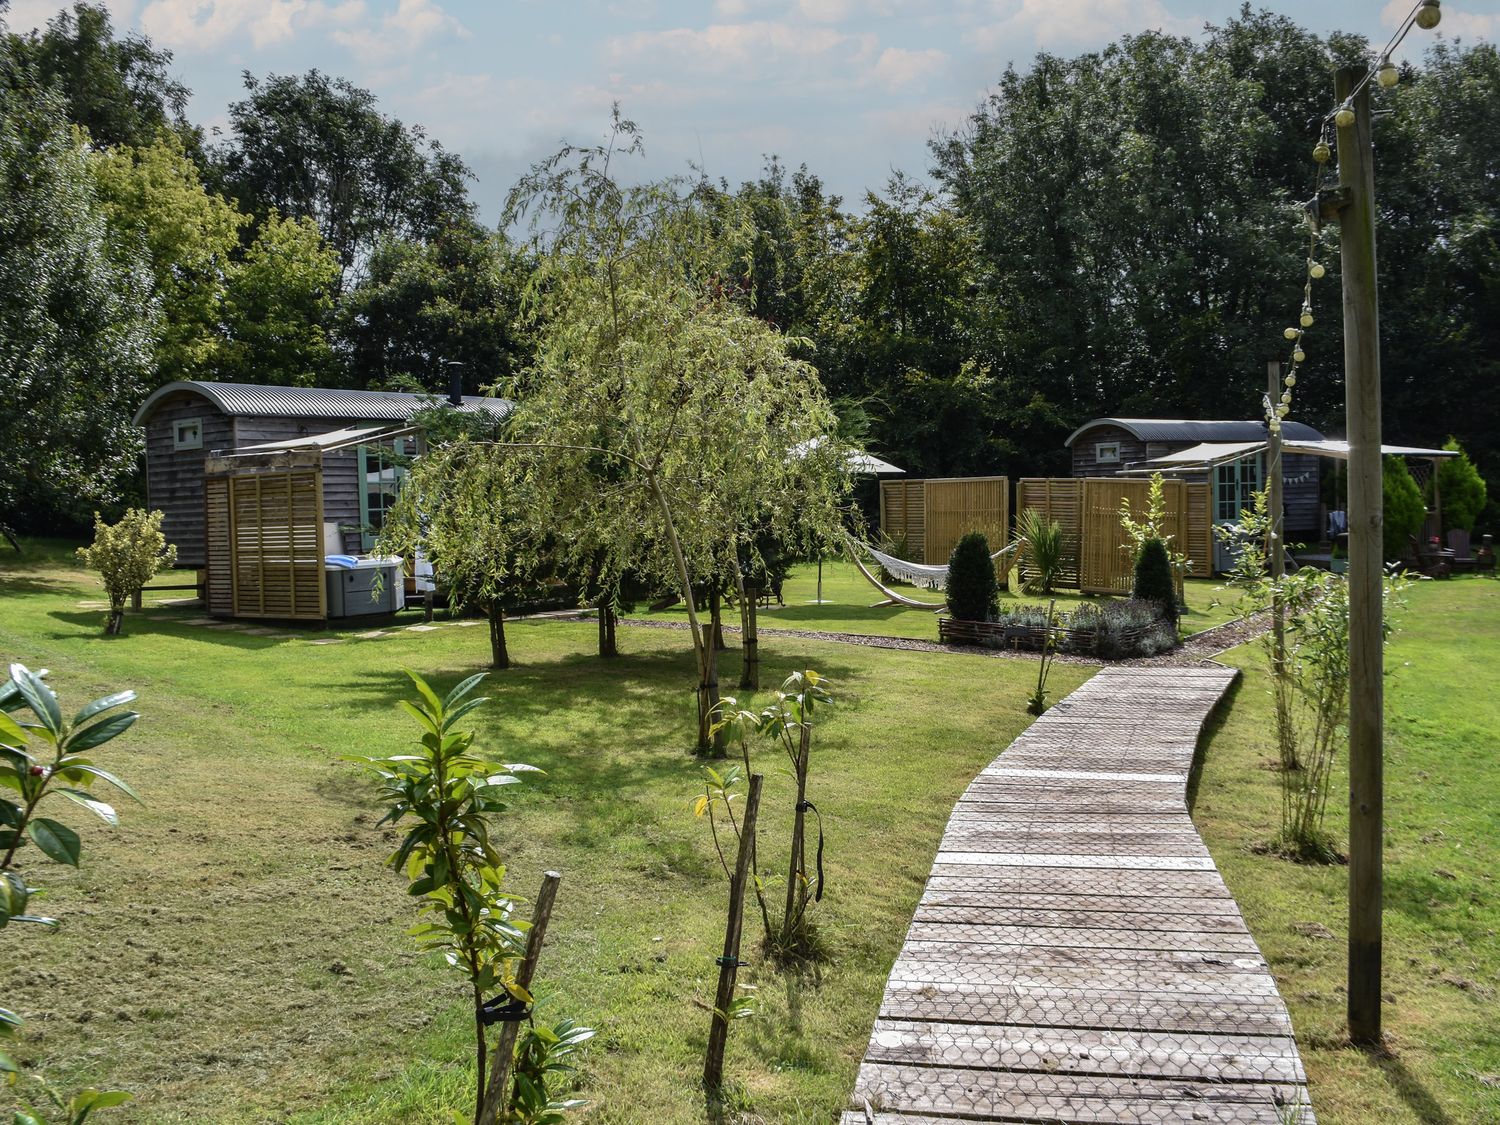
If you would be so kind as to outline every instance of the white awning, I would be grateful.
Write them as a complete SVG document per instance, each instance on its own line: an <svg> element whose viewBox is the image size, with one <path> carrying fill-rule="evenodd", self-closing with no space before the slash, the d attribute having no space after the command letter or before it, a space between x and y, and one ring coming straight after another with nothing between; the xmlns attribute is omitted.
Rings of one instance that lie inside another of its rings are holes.
<svg viewBox="0 0 1500 1125"><path fill-rule="evenodd" d="M845 464L856 473L905 475L905 471L869 453L852 448L845 455ZM793 448L793 453L800 457L820 447L825 439L821 435L800 443Z"/></svg>
<svg viewBox="0 0 1500 1125"><path fill-rule="evenodd" d="M416 433L415 428L410 426L377 426L351 427L279 441L248 446L227 452L225 456L260 455L301 450L331 452L375 441L383 441Z"/></svg>
<svg viewBox="0 0 1500 1125"><path fill-rule="evenodd" d="M1122 470L1121 475L1147 475L1158 472L1204 472L1226 462L1258 454L1267 449L1268 441L1231 443L1201 443L1149 461L1134 463ZM1282 448L1284 454L1298 454L1347 460L1349 453L1348 441L1324 439L1320 440L1283 441ZM1394 445L1382 445L1382 455L1427 458L1450 458L1458 455L1451 451Z"/></svg>
<svg viewBox="0 0 1500 1125"><path fill-rule="evenodd" d="M1298 453L1346 460L1349 455L1349 443L1344 440L1327 439L1315 441L1283 441L1283 452ZM1458 455L1455 451L1393 445L1382 445L1382 454L1386 456L1402 456L1437 459L1454 457Z"/></svg>

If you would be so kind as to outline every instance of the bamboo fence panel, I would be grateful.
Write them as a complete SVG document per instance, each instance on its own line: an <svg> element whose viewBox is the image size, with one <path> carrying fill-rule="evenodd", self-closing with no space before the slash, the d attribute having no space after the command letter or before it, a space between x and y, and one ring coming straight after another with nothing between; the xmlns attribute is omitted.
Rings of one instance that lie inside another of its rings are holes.
<svg viewBox="0 0 1500 1125"><path fill-rule="evenodd" d="M984 532L997 548L1004 543L1009 533L1009 478L1002 477L950 478L882 481L880 495L882 536L907 560L936 566L946 563L954 546L964 534L976 530Z"/></svg>
<svg viewBox="0 0 1500 1125"><path fill-rule="evenodd" d="M1073 589L1079 585L1081 544L1083 538L1082 503L1082 480L1078 478L1022 478L1017 485L1016 509L1018 516L1028 509L1038 510L1048 519L1058 522L1062 527L1064 551L1063 567L1059 585ZM1036 575L1023 562L1020 568L1023 580L1028 581Z"/></svg>
<svg viewBox="0 0 1500 1125"><path fill-rule="evenodd" d="M898 552L909 561L925 563L925 508L923 480L888 480L881 482L881 504L882 534L889 543L902 549Z"/></svg>
<svg viewBox="0 0 1500 1125"><path fill-rule="evenodd" d="M1128 500L1133 514L1140 519L1146 511L1151 484L1149 480L1110 477L1084 479L1082 508L1085 531L1079 587L1083 592L1129 595L1133 585L1133 557L1120 518L1122 504ZM1208 521L1206 484L1202 493L1190 493L1188 485L1179 480L1165 480L1162 485L1165 505L1164 531L1171 535L1171 548L1188 555L1195 573L1210 573L1197 570L1204 559L1194 557L1193 524ZM1191 502L1200 498L1204 506L1196 522L1193 516ZM1182 595L1182 575L1177 574L1178 597Z"/></svg>
<svg viewBox="0 0 1500 1125"><path fill-rule="evenodd" d="M958 541L971 531L982 531L991 542L991 549L996 550L1005 543L1009 535L1009 481L1005 476L975 478L929 479L923 482L925 518L924 561L934 566L946 563Z"/></svg>

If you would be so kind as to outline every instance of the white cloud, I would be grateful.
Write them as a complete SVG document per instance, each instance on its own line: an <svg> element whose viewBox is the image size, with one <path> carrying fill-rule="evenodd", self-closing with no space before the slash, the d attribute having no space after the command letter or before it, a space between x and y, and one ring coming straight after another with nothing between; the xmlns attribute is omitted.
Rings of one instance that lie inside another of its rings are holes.
<svg viewBox="0 0 1500 1125"><path fill-rule="evenodd" d="M854 12L856 5L854 0L797 0L797 9L804 19L821 23L834 23L843 22Z"/></svg>
<svg viewBox="0 0 1500 1125"><path fill-rule="evenodd" d="M606 48L611 59L619 63L669 63L702 73L723 75L728 70L748 76L763 72L767 66L785 60L804 60L827 54L851 42L850 38L830 28L809 28L776 21L753 21L744 23L719 23L699 29L682 27L656 31L637 32L611 39Z"/></svg>
<svg viewBox="0 0 1500 1125"><path fill-rule="evenodd" d="M345 0L337 3L324 0L151 0L142 11L140 21L146 32L167 47L207 50L218 48L231 41L247 40L258 49L288 41L298 34L318 27L346 25L362 18L365 13L364 0Z"/></svg>
<svg viewBox="0 0 1500 1125"><path fill-rule="evenodd" d="M1484 39L1493 41L1500 37L1500 13L1483 13L1464 10L1451 1L1441 7L1441 19L1438 30L1451 37L1467 40ZM1411 0L1390 0L1381 11L1381 20L1383 25L1393 30L1410 14L1413 6ZM1421 35L1420 30L1408 37L1403 46L1409 54L1420 52L1420 43L1414 44L1412 36Z"/></svg>
<svg viewBox="0 0 1500 1125"><path fill-rule="evenodd" d="M943 51L933 48L918 50L890 47L881 52L871 71L872 79L886 87L897 88L918 82L932 75L942 72L949 63L949 56Z"/></svg>
<svg viewBox="0 0 1500 1125"><path fill-rule="evenodd" d="M468 38L469 34L462 24L433 0L399 0L396 9L385 14L375 23L365 23L335 31L332 37L336 42L350 50L360 61L368 65L384 62L422 47L435 40L446 38Z"/></svg>
<svg viewBox="0 0 1500 1125"><path fill-rule="evenodd" d="M1028 43L1047 49L1058 49L1107 42L1123 34L1154 30L1178 34L1192 34L1202 29L1202 19L1175 17L1159 0L1012 0L995 6L1010 13L1006 18L978 29L975 34L975 44L984 50L994 50L1015 42Z"/></svg>

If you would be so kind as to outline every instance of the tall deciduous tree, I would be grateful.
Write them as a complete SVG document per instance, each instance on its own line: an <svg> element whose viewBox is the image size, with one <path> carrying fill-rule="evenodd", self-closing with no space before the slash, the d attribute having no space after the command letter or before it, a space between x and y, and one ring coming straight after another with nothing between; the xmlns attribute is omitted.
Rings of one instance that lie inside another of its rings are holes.
<svg viewBox="0 0 1500 1125"><path fill-rule="evenodd" d="M339 263L310 218L285 217L273 212L263 221L255 238L227 282L223 318L226 337L219 366L222 379L280 385L328 385L348 378L338 365L328 334L339 276Z"/></svg>
<svg viewBox="0 0 1500 1125"><path fill-rule="evenodd" d="M716 659L709 630L701 627L694 585L729 574L758 529L792 542L838 529L847 482L841 448L829 440L835 420L814 368L792 357L786 336L742 308L733 298L733 244L747 228L674 181L626 188L615 176L615 161L639 148L635 126L615 115L612 144L601 148L565 148L526 175L510 197L507 219L530 220L540 261L529 293L539 320L537 367L525 384L513 422L515 440L535 451L529 473L540 504L560 522L559 537L589 544L590 563L600 556L611 574L633 569L675 590L687 606L698 670L699 742L706 745L718 694ZM607 487L601 487L601 465L609 466Z"/></svg>
<svg viewBox="0 0 1500 1125"><path fill-rule="evenodd" d="M408 126L380 112L372 93L313 69L303 76L273 75L261 80L245 73L246 98L230 105L230 141L216 153L225 186L259 217L274 209L287 216L312 218L336 253L341 267L341 290L358 281L376 244L383 239L430 240L454 222L472 216L466 186L471 174L461 159L427 138L421 127Z"/></svg>
<svg viewBox="0 0 1500 1125"><path fill-rule="evenodd" d="M60 98L27 82L24 71L10 65L6 45L0 42L0 402L0 523L37 524L58 513L75 518L90 506L116 501L140 451L140 434L131 424L132 410L146 393L157 329L157 312L148 265L110 245L110 229L82 148L66 120Z"/></svg>
<svg viewBox="0 0 1500 1125"><path fill-rule="evenodd" d="M207 191L179 136L163 130L153 142L139 147L120 145L95 152L90 161L105 210L126 254L134 258L144 247L155 278L155 289L162 311L162 329L155 356L156 382L214 377L224 338L221 328L225 292L240 245L240 231L249 219L222 197Z"/></svg>
<svg viewBox="0 0 1500 1125"><path fill-rule="evenodd" d="M345 359L361 384L386 385L401 382L419 384L436 393L448 392L445 361L461 361L465 393L474 393L514 377L525 360L525 345L517 323L520 291L525 282L525 263L502 236L465 220L444 229L430 243L393 239L379 243L371 255L364 280L345 295L338 312L338 337Z"/></svg>
<svg viewBox="0 0 1500 1125"><path fill-rule="evenodd" d="M101 5L77 3L60 11L43 30L23 36L4 33L16 58L34 70L39 82L62 96L66 118L86 129L97 146L123 145L141 147L153 145L161 129L170 128L196 148L197 132L186 122L185 111L190 91L170 74L172 52L155 47L149 38L132 33L116 39L108 11Z"/></svg>

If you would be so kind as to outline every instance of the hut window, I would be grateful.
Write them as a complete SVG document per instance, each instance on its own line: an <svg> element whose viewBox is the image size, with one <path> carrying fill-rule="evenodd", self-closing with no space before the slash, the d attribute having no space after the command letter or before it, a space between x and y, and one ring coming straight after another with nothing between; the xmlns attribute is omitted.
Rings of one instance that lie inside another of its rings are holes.
<svg viewBox="0 0 1500 1125"><path fill-rule="evenodd" d="M1120 443L1116 442L1102 442L1096 444L1096 463L1118 463L1120 459Z"/></svg>
<svg viewBox="0 0 1500 1125"><path fill-rule="evenodd" d="M174 425L174 450L194 450L202 448L201 419L194 418L179 420Z"/></svg>
<svg viewBox="0 0 1500 1125"><path fill-rule="evenodd" d="M383 525L385 514L394 503L407 470L414 444L407 439L397 438L391 441L361 445L359 449L359 476L361 507L363 525L361 538L363 550L371 549Z"/></svg>

